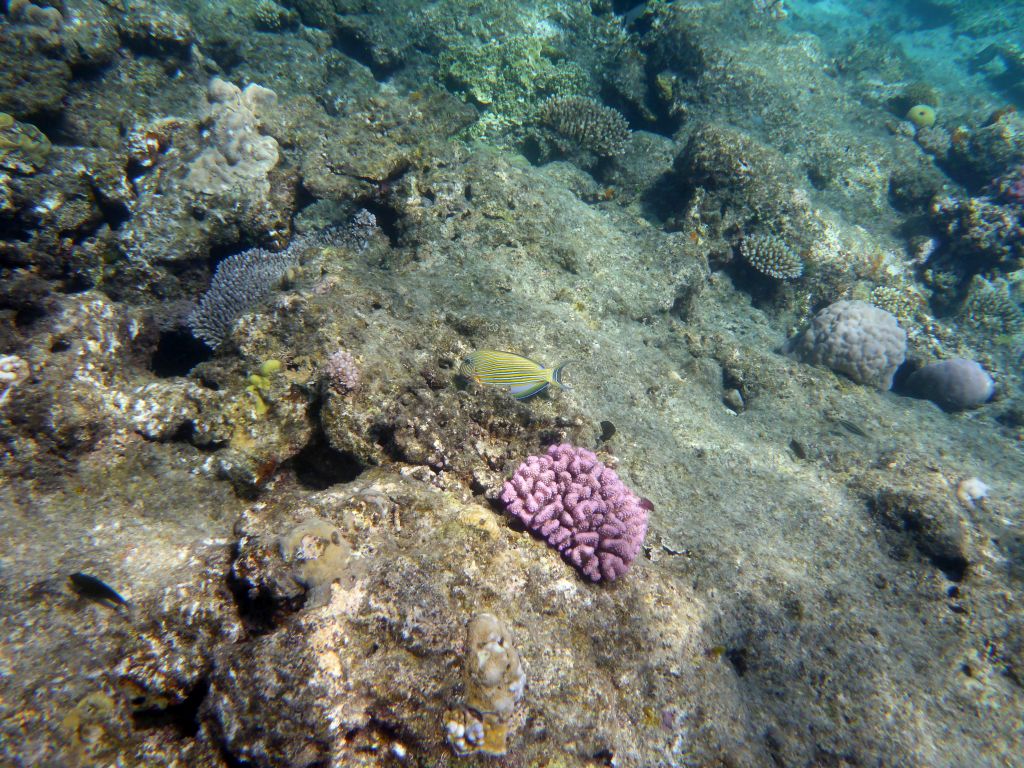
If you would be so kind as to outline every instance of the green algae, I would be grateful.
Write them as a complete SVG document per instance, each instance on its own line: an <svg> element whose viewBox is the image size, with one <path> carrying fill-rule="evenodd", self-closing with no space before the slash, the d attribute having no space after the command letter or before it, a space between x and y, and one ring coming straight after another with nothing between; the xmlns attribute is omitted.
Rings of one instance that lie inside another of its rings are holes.
<svg viewBox="0 0 1024 768"><path fill-rule="evenodd" d="M36 172L45 164L51 150L51 143L44 133L33 125L16 121L10 114L0 112L0 166L22 173L28 174Z"/></svg>

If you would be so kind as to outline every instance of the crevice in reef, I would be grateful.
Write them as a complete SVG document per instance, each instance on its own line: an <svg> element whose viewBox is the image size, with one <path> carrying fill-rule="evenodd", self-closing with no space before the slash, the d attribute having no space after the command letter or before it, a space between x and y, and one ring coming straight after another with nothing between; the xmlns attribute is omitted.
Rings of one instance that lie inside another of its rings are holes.
<svg viewBox="0 0 1024 768"><path fill-rule="evenodd" d="M357 478L365 468L355 455L337 450L330 446L322 433L318 433L290 462L299 483L309 490L323 490L337 484L350 482Z"/></svg>
<svg viewBox="0 0 1024 768"><path fill-rule="evenodd" d="M294 601L283 602L275 598L268 589L251 587L236 571L234 565L239 559L239 550L237 544L232 554L232 568L227 575L226 582L234 601L238 615L249 638L268 634L281 625L284 616L300 609L305 599L305 593Z"/></svg>
<svg viewBox="0 0 1024 768"><path fill-rule="evenodd" d="M182 702L165 708L144 708L132 710L133 725L140 730L172 727L181 737L190 738L195 737L200 727L199 710L209 690L209 680L204 677L196 683Z"/></svg>
<svg viewBox="0 0 1024 768"><path fill-rule="evenodd" d="M176 328L161 332L156 348L150 360L150 368L158 378L167 378L187 375L195 366L212 358L212 351L202 342L197 339L185 328Z"/></svg>

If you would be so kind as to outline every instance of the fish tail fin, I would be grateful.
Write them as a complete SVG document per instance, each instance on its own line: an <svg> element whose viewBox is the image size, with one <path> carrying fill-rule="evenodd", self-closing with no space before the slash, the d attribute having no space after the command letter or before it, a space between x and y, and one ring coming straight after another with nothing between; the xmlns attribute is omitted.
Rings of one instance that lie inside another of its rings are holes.
<svg viewBox="0 0 1024 768"><path fill-rule="evenodd" d="M573 361L566 361L552 369L550 379L560 387L567 390L571 390L573 388L562 381L563 369Z"/></svg>

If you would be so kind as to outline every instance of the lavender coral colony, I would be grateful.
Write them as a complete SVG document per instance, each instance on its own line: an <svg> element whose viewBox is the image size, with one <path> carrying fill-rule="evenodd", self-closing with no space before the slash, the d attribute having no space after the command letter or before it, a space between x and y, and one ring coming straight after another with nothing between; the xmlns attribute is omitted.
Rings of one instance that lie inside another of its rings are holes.
<svg viewBox="0 0 1024 768"><path fill-rule="evenodd" d="M567 444L552 445L543 456L529 456L504 485L501 497L507 511L562 554L564 558L594 582L605 580L613 581L627 571L639 552L647 530L650 502L638 497L623 483L614 470L601 463L593 452Z"/></svg>

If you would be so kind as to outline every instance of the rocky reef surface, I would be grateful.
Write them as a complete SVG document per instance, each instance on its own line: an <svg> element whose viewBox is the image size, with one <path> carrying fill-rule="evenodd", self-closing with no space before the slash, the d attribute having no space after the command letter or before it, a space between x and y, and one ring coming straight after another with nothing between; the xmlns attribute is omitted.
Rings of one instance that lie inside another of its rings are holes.
<svg viewBox="0 0 1024 768"><path fill-rule="evenodd" d="M0 762L11 765L294 766L682 766L1014 766L1024 752L1024 473L1023 328L1024 124L1012 105L1013 42L954 3L867 3L876 22L905 32L860 44L839 3L657 2L391 3L155 0L10 2L0 25L0 468ZM501 488L525 458L565 442L596 452L650 509L643 549L616 581L595 584L502 509ZM459 377L460 361L477 349L511 350L551 367L567 360L568 385L525 402ZM934 15L964 38L932 73L919 54L931 22ZM947 359L982 383L945 393Z"/></svg>

